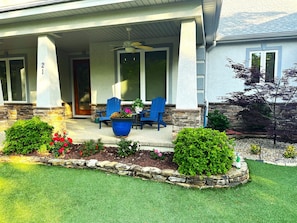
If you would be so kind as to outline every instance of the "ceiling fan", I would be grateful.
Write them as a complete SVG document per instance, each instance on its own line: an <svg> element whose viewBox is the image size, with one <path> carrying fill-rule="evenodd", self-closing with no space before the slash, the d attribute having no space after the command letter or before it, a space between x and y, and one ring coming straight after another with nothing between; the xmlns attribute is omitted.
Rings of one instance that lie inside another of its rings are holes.
<svg viewBox="0 0 297 223"><path fill-rule="evenodd" d="M152 50L153 48L153 47L142 45L142 43L140 42L135 42L130 40L130 37L132 28L128 27L127 26L126 30L128 33L128 40L123 42L123 46L112 49L114 50L125 49L126 52L131 53L133 53L137 50L135 49Z"/></svg>

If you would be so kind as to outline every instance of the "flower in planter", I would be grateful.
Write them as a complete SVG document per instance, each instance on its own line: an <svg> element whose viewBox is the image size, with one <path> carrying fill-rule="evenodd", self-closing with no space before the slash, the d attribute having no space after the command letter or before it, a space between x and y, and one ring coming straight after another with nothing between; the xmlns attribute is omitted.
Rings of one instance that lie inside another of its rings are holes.
<svg viewBox="0 0 297 223"><path fill-rule="evenodd" d="M154 150L150 152L150 156L152 159L156 159L163 160L165 159L165 155L158 150L156 149L154 149Z"/></svg>
<svg viewBox="0 0 297 223"><path fill-rule="evenodd" d="M70 149L70 148L72 145L73 140L69 137L67 137L67 133L64 131L62 134L58 133L56 133L54 134L51 142L50 143L49 149L54 155L56 157L63 155L71 150Z"/></svg>
<svg viewBox="0 0 297 223"><path fill-rule="evenodd" d="M127 107L128 108L125 108L119 112L115 112L111 114L113 115L110 116L111 120L113 118L131 118L132 116L132 111L131 109Z"/></svg>

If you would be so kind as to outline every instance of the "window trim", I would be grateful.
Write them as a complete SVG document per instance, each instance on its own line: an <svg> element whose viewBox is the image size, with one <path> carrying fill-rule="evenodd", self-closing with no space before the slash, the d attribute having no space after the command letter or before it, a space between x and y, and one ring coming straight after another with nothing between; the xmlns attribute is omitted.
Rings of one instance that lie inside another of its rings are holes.
<svg viewBox="0 0 297 223"><path fill-rule="evenodd" d="M260 47L252 48L247 48L246 51L246 61L245 66L247 67L251 67L252 59L252 53L260 52L261 54L261 60L265 60L263 59L266 58L266 53L273 52L275 52L275 69L274 78L279 79L281 78L282 74L281 64L282 52L282 47L280 46L269 46L269 47L265 44L261 44L261 46ZM265 57L262 57L262 56L265 52ZM263 71L263 69L260 70ZM265 67L264 70L265 72ZM261 67L262 69L262 66Z"/></svg>
<svg viewBox="0 0 297 223"><path fill-rule="evenodd" d="M140 100L141 98L144 103L151 103L151 101L146 101L146 95L145 90L146 92L145 86L146 88L145 77L145 53L147 52L160 51L165 51L167 60L166 63L166 96L165 94L166 100L166 102L169 96L169 82L170 84L169 77L169 71L170 65L169 67L170 61L170 48L168 47L157 47L159 48L154 48L151 50L140 50L136 49L134 53L140 53ZM123 53L128 53L124 50L118 50L117 53L117 68L116 81L118 84L116 84L119 95L121 95L121 91L120 78L120 55ZM134 101L123 101L128 103L132 103Z"/></svg>
<svg viewBox="0 0 297 223"><path fill-rule="evenodd" d="M7 87L8 100L6 100L3 98L5 103L27 103L28 101L28 78L26 66L26 61L25 56L12 56L10 57L0 58L0 61L4 61L5 63L6 69ZM24 84L25 84L24 88L25 96L25 100L20 101L16 101L12 100L11 77L10 66L9 62L13 60L22 60L25 71L25 80Z"/></svg>

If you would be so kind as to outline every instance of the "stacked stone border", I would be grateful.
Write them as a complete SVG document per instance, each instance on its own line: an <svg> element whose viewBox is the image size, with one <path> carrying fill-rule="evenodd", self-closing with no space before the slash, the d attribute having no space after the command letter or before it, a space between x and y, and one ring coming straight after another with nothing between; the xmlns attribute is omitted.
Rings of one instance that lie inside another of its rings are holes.
<svg viewBox="0 0 297 223"><path fill-rule="evenodd" d="M79 159L70 159L68 160L64 159L41 157L29 157L23 156L23 162L29 162L40 163L44 165L53 166L60 166L68 168L85 169L94 169L109 173L117 174L121 176L130 176L138 178L176 185L188 188L197 188L201 189L212 188L223 188L234 187L249 182L249 170L246 162L241 157L241 169L235 169L235 162L228 174L208 176L204 175L192 176L181 175L178 171L170 169L161 169L154 167L144 167L137 165L132 165L115 162L105 161L98 161L94 159L89 160ZM13 160L13 156L0 156L0 162L9 162Z"/></svg>

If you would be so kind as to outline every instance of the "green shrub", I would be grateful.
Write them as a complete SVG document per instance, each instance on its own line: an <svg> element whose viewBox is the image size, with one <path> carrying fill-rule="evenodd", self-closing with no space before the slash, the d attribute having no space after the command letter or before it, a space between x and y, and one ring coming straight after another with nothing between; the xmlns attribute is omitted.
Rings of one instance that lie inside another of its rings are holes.
<svg viewBox="0 0 297 223"><path fill-rule="evenodd" d="M11 153L20 154L27 154L39 150L42 146L44 151L44 145L48 146L51 140L51 136L53 128L48 123L41 121L39 117L34 117L29 120L19 120L14 123L11 127L5 130L6 138L4 142L4 146L3 151L4 154L13 154Z"/></svg>
<svg viewBox="0 0 297 223"><path fill-rule="evenodd" d="M285 158L295 158L297 155L297 153L294 146L292 145L288 145L283 155Z"/></svg>
<svg viewBox="0 0 297 223"><path fill-rule="evenodd" d="M228 119L225 115L221 113L217 110L213 111L215 112L209 112L208 117L208 122L207 127L217 130L222 131L224 131L230 127L230 123Z"/></svg>
<svg viewBox="0 0 297 223"><path fill-rule="evenodd" d="M91 139L92 140L84 141L83 143L80 147L79 150L79 154L84 157L85 157L96 154L97 153L101 151L104 147L102 141L101 143L101 139L98 139L96 143L96 141Z"/></svg>
<svg viewBox="0 0 297 223"><path fill-rule="evenodd" d="M219 131L207 128L185 128L180 131L177 136L176 140L174 142L175 145L174 150L174 156L173 161L179 166L178 171L183 174L189 175L204 174L208 175L223 174L231 169L234 158L234 140L228 138L224 132L219 132Z"/></svg>
<svg viewBox="0 0 297 223"><path fill-rule="evenodd" d="M138 142L134 142L130 140L122 139L121 139L119 143L117 144L118 146L118 148L117 152L118 156L122 157L126 157L130 155L134 154L139 150L140 146Z"/></svg>
<svg viewBox="0 0 297 223"><path fill-rule="evenodd" d="M256 154L257 155L261 153L261 146L257 144L251 144L250 146L250 150L252 154Z"/></svg>

